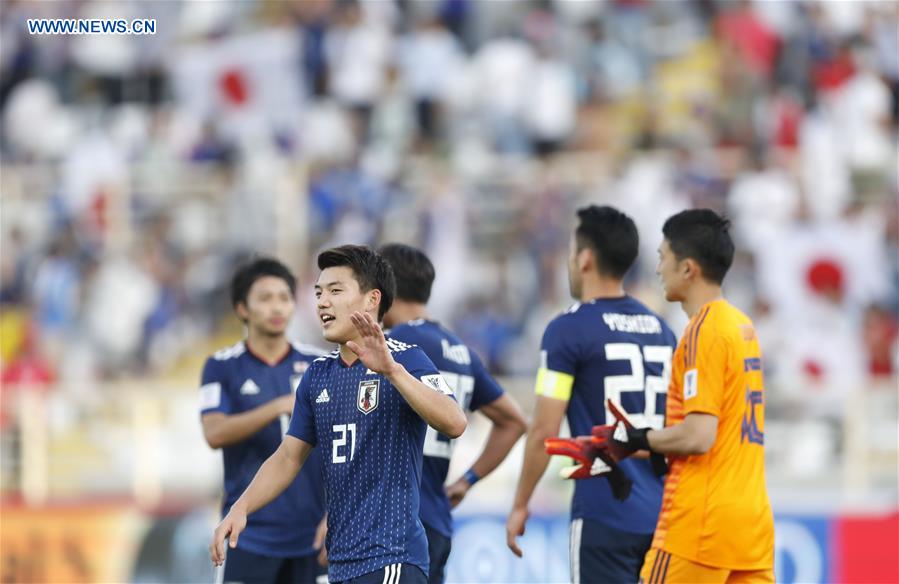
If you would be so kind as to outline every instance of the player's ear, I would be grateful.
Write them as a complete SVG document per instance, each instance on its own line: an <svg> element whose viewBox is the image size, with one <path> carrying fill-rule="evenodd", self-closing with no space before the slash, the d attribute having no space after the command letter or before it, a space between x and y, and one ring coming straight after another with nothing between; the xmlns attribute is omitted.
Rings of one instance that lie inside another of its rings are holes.
<svg viewBox="0 0 899 584"><path fill-rule="evenodd" d="M248 310L244 302L239 302L235 305L234 309L239 319L244 322L247 322L248 318Z"/></svg>
<svg viewBox="0 0 899 584"><path fill-rule="evenodd" d="M577 252L577 262L578 268L581 273L588 271L591 267L595 267L595 259L592 250L586 246Z"/></svg>
<svg viewBox="0 0 899 584"><path fill-rule="evenodd" d="M382 294L380 290L375 287L366 294L367 298L367 302L366 307L367 311L377 311L381 301Z"/></svg>
<svg viewBox="0 0 899 584"><path fill-rule="evenodd" d="M681 270L683 275L685 279L694 279L698 278L701 274L701 270L699 265L694 259L690 258L685 258L682 262Z"/></svg>

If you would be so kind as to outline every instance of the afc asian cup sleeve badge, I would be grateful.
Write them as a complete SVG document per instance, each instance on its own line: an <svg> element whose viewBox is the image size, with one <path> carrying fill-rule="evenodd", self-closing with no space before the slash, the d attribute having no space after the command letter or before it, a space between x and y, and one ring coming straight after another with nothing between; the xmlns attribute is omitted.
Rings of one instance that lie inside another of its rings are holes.
<svg viewBox="0 0 899 584"><path fill-rule="evenodd" d="M379 379L374 379L360 382L357 395L357 408L364 414L368 414L378 407L379 399Z"/></svg>

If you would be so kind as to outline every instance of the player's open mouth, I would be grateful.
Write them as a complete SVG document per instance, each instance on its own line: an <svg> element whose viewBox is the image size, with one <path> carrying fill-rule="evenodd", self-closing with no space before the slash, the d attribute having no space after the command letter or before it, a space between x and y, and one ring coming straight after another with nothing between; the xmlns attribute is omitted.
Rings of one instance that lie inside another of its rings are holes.
<svg viewBox="0 0 899 584"><path fill-rule="evenodd" d="M332 315L326 314L322 314L321 316L320 314L320 319L323 325L326 325L335 320L336 320L336 317Z"/></svg>

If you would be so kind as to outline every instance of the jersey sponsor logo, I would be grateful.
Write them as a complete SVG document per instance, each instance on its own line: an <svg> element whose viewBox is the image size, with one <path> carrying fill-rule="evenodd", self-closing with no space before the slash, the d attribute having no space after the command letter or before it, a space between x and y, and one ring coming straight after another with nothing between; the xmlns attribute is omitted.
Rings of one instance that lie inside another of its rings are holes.
<svg viewBox="0 0 899 584"><path fill-rule="evenodd" d="M327 388L324 388L316 398L315 403L328 403L330 400L329 394Z"/></svg>
<svg viewBox="0 0 899 584"><path fill-rule="evenodd" d="M471 365L471 359L469 350L464 344L452 345L445 339L441 339L441 344L443 357L448 360L463 365Z"/></svg>
<svg viewBox="0 0 899 584"><path fill-rule="evenodd" d="M357 407L362 413L367 415L377 408L379 401L379 379L374 379L360 382L357 395Z"/></svg>
<svg viewBox="0 0 899 584"><path fill-rule="evenodd" d="M436 391L444 394L445 395L453 395L453 391L446 382L442 375L438 374L436 375L426 375L421 377L421 381Z"/></svg>
<svg viewBox="0 0 899 584"><path fill-rule="evenodd" d="M698 392L698 374L696 369L691 369L684 374L684 381L683 385L684 389L684 399L686 400L697 396Z"/></svg>
<svg viewBox="0 0 899 584"><path fill-rule="evenodd" d="M260 390L259 386L251 379L247 379L242 385L240 389L240 394L245 395L254 395L259 394Z"/></svg>
<svg viewBox="0 0 899 584"><path fill-rule="evenodd" d="M213 382L201 386L200 391L200 409L203 410L215 408L219 407L221 403L221 383L217 382Z"/></svg>

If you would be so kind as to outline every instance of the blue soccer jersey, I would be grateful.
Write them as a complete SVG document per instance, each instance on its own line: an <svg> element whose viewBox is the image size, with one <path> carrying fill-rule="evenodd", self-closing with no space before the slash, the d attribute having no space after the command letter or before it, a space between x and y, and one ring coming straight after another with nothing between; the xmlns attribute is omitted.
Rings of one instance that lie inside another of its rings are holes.
<svg viewBox="0 0 899 584"><path fill-rule="evenodd" d="M498 399L503 393L502 389L487 372L479 357L466 346L457 336L434 321L419 319L395 327L389 333L390 338L420 347L434 363L454 393L457 401L465 409L473 411ZM453 448L453 440L429 427L425 436L420 515L423 524L448 537L452 536L452 524L451 507L444 488Z"/></svg>
<svg viewBox="0 0 899 584"><path fill-rule="evenodd" d="M614 420L604 403L607 397L621 404L635 425L662 428L664 424L665 403L673 351L676 345L676 337L664 321L640 302L628 296L618 298L600 299L576 305L549 323L543 337L536 391L540 395L568 401L567 418L572 436L590 435L593 425L611 424ZM661 503L663 480L655 475L648 460L627 459L619 463L634 482L630 497L623 502L613 499L607 479L600 477L576 480L572 504L572 517L592 520L626 532L648 534L654 531Z"/></svg>
<svg viewBox="0 0 899 584"><path fill-rule="evenodd" d="M313 362L301 381L288 434L319 448L322 453L324 480L327 494L329 578L333 581L343 581L369 573L394 563L414 564L427 574L429 561L426 534L419 518L422 454L426 424L385 377L371 371L359 360L348 366L336 352ZM435 389L449 395L453 394L435 366L421 349L390 339L387 344L395 360L414 376Z"/></svg>
<svg viewBox="0 0 899 584"><path fill-rule="evenodd" d="M249 351L246 342L242 341L231 347L220 351L207 360L202 375L200 414L219 412L230 415L248 411L296 390L305 371L323 352L314 347L293 344L286 355L276 365L269 365ZM272 502L249 516L246 528L239 539L239 548L252 553L272 557L298 557L315 553L313 542L316 529L324 515L324 490L318 455L308 461L294 482ZM226 514L251 481L263 463L277 449L288 426L288 415L283 415L255 434L239 443L222 448L224 460L224 497L222 515Z"/></svg>

